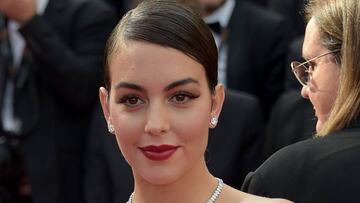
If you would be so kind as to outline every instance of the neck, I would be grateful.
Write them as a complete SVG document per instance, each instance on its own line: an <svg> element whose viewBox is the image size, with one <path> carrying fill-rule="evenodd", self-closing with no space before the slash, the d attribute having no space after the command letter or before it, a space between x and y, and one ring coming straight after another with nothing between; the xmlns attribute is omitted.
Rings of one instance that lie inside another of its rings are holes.
<svg viewBox="0 0 360 203"><path fill-rule="evenodd" d="M166 203L170 202L174 203L193 202L206 202L212 194L217 186L217 180L209 173L204 160L199 166L191 169L175 181L167 184L154 184L147 181L136 175L134 175L135 179L135 187L133 203L150 203L154 202L161 203Z"/></svg>

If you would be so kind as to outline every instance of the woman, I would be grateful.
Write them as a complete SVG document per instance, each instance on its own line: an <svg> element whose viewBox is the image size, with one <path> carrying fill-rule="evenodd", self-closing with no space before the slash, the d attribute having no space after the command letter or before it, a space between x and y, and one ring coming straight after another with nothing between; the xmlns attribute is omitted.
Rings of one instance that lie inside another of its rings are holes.
<svg viewBox="0 0 360 203"><path fill-rule="evenodd" d="M278 151L254 173L248 175L243 186L243 190L256 194L272 197L283 197L299 203L304 202L360 202L360 195L358 191L360 187L360 123L359 119L360 103L360 11L360 2L356 0L312 0L307 7L307 12L310 17L306 30L303 48L303 56L307 61L303 63L293 62L292 67L295 75L303 86L301 93L303 97L310 100L314 108L317 119L316 130L317 134L316 138L295 144Z"/></svg>
<svg viewBox="0 0 360 203"><path fill-rule="evenodd" d="M166 0L146 1L125 15L110 37L105 53L105 88L100 88L100 98L104 114L108 124L109 131L116 135L117 141L123 155L132 168L135 184L134 192L129 198L129 203L194 202L215 202L219 203L242 202L288 202L283 200L271 200L254 196L235 190L210 174L205 163L204 154L208 138L208 129L215 127L221 110L224 98L224 87L217 83L217 50L211 33L199 16L187 8L175 2Z"/></svg>

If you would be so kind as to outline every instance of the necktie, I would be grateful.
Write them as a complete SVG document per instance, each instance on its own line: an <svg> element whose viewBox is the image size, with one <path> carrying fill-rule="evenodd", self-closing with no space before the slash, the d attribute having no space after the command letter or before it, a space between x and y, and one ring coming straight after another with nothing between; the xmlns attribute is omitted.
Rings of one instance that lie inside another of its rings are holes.
<svg viewBox="0 0 360 203"><path fill-rule="evenodd" d="M211 23L207 24L210 29L215 33L219 35L221 35L222 31L222 28L219 22L214 22L216 23Z"/></svg>

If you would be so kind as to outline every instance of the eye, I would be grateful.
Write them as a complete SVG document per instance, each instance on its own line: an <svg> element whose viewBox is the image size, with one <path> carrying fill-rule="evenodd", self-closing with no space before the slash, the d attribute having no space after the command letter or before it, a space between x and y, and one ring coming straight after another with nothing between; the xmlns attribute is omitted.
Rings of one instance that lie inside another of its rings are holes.
<svg viewBox="0 0 360 203"><path fill-rule="evenodd" d="M119 101L118 103L123 104L128 107L134 108L145 103L144 100L142 100L139 96L135 95L127 95L123 97L122 97Z"/></svg>
<svg viewBox="0 0 360 203"><path fill-rule="evenodd" d="M309 72L307 73L312 72L314 71L314 67L315 67L313 63L312 62L308 62L303 64L306 68L306 72Z"/></svg>
<svg viewBox="0 0 360 203"><path fill-rule="evenodd" d="M315 66L313 63L309 62L308 65L308 70L312 72L313 70L314 72Z"/></svg>
<svg viewBox="0 0 360 203"><path fill-rule="evenodd" d="M190 98L186 95L182 94L177 94L179 95L175 95L172 99L174 101L178 103L184 103Z"/></svg>
<svg viewBox="0 0 360 203"><path fill-rule="evenodd" d="M197 96L191 93L187 92L178 92L174 94L170 99L170 101L175 103L178 104L183 104L189 102L187 101L200 97L198 96Z"/></svg>

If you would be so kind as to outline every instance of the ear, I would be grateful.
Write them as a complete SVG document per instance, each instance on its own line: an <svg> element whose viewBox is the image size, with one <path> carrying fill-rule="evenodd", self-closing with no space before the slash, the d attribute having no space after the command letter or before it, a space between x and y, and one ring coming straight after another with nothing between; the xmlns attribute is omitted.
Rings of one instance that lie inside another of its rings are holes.
<svg viewBox="0 0 360 203"><path fill-rule="evenodd" d="M109 107L109 94L107 90L103 87L100 87L99 92L99 97L101 104L104 116L107 121L107 123L111 122L110 118Z"/></svg>
<svg viewBox="0 0 360 203"><path fill-rule="evenodd" d="M218 84L215 88L215 91L212 96L212 105L211 116L214 116L218 118L220 115L224 101L225 95L224 86L222 84Z"/></svg>

